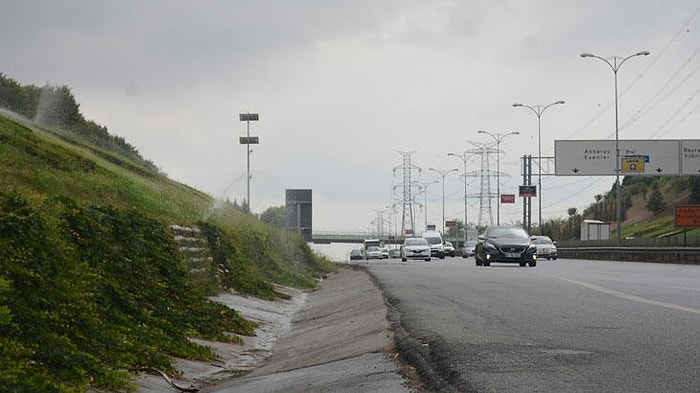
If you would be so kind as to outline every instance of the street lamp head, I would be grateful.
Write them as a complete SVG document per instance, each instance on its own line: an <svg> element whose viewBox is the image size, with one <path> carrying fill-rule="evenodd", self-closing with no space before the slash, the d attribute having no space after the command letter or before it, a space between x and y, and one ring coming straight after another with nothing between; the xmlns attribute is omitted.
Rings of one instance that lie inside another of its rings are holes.
<svg viewBox="0 0 700 393"><path fill-rule="evenodd" d="M477 132L481 134L488 134L488 132L483 130L478 130Z"/></svg>
<svg viewBox="0 0 700 393"><path fill-rule="evenodd" d="M520 103L515 103L511 105L514 107L523 107L524 105Z"/></svg>
<svg viewBox="0 0 700 393"><path fill-rule="evenodd" d="M509 134L513 135L517 135L521 134L517 131L514 131Z"/></svg>
<svg viewBox="0 0 700 393"><path fill-rule="evenodd" d="M553 104L565 104L565 101L563 100L558 100L560 101L557 101Z"/></svg>
<svg viewBox="0 0 700 393"><path fill-rule="evenodd" d="M650 52L648 51L641 51L636 54L636 55L641 56L646 56L650 54Z"/></svg>
<svg viewBox="0 0 700 393"><path fill-rule="evenodd" d="M596 56L590 53L581 53L580 56L581 57L585 58L586 57L594 57Z"/></svg>
<svg viewBox="0 0 700 393"><path fill-rule="evenodd" d="M447 153L447 156L458 156L456 154L452 153Z"/></svg>

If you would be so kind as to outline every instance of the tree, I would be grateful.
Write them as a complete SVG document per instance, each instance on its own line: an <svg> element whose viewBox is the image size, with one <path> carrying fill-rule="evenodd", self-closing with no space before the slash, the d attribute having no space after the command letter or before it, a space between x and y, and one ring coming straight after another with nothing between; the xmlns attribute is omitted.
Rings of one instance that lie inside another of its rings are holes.
<svg viewBox="0 0 700 393"><path fill-rule="evenodd" d="M260 219L262 222L280 227L285 227L286 223L286 206L280 206L278 207L270 207L260 214Z"/></svg>
<svg viewBox="0 0 700 393"><path fill-rule="evenodd" d="M666 208L666 206L661 193L658 186L655 186L647 202L646 207L648 210L656 214L662 213Z"/></svg>
<svg viewBox="0 0 700 393"><path fill-rule="evenodd" d="M700 203L700 176L688 176L687 183L687 187L690 191L689 203L697 204Z"/></svg>

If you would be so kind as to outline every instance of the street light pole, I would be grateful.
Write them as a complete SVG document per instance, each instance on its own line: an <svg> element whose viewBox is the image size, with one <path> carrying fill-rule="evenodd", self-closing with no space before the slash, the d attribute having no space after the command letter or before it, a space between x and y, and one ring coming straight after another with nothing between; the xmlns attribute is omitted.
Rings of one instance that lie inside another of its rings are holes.
<svg viewBox="0 0 700 393"><path fill-rule="evenodd" d="M433 171L439 174L442 178L442 235L445 236L445 177L450 173L454 172L458 172L458 169L443 170L439 170L434 168L430 168L427 170Z"/></svg>
<svg viewBox="0 0 700 393"><path fill-rule="evenodd" d="M479 129L478 133L484 134L488 135L492 137L496 143L497 149L497 199L497 225L500 225L500 203L501 205L500 197L501 199L500 192L500 144L503 139L508 136L513 135L519 135L519 132L515 131L503 134L499 133L493 133Z"/></svg>
<svg viewBox="0 0 700 393"><path fill-rule="evenodd" d="M516 107L522 107L530 109L537 116L538 122L538 186L539 220L538 229L539 227L539 235L543 235L542 216L542 165L541 161L542 157L541 148L541 117L545 110L552 106L556 105L565 104L564 100L558 100L558 101L545 105L533 105L533 106L516 103L511 106Z"/></svg>
<svg viewBox="0 0 700 393"><path fill-rule="evenodd" d="M641 51L623 58L616 56L608 58L604 58L600 56L588 53L582 53L579 55L583 58L593 58L598 59L604 62L610 67L614 74L614 95L615 117L615 139L616 161L616 181L615 185L616 193L616 211L617 245L621 246L621 208L620 185L620 163L619 134L618 107L618 72L620 68L625 62L631 58L639 56L646 56L651 53L648 51Z"/></svg>
<svg viewBox="0 0 700 393"><path fill-rule="evenodd" d="M466 246L467 238L468 218L467 191L467 153L466 151L459 155L452 153L447 154L448 157L455 157L462 160L464 167L463 166L464 173L463 171L464 181L464 224L464 243Z"/></svg>
<svg viewBox="0 0 700 393"><path fill-rule="evenodd" d="M425 218L425 222L424 231L426 231L428 226L428 219L427 198L427 189L429 185L434 184L439 182L436 180L424 183L419 183L423 190L425 203L424 204L424 210L425 210L424 214Z"/></svg>

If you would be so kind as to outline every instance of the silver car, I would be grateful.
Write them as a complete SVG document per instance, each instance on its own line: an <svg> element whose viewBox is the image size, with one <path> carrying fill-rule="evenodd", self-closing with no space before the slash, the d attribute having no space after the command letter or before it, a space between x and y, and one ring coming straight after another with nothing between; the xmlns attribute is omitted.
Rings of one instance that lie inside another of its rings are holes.
<svg viewBox="0 0 700 393"><path fill-rule="evenodd" d="M431 261L431 249L430 245L426 239L422 238L406 238L401 248L401 259L405 262L409 259L422 259L426 261Z"/></svg>
<svg viewBox="0 0 700 393"><path fill-rule="evenodd" d="M462 254L463 258L465 258L470 257L475 255L475 249L477 242L478 241L472 240L468 240L462 250Z"/></svg>
<svg viewBox="0 0 700 393"><path fill-rule="evenodd" d="M455 248L451 242L447 241L445 241L444 244L444 252L446 256L454 257L456 253L456 252Z"/></svg>
<svg viewBox="0 0 700 393"><path fill-rule="evenodd" d="M374 259L383 259L382 251L381 251L380 247L376 246L370 246L366 249L365 253L365 257L367 260Z"/></svg>
<svg viewBox="0 0 700 393"><path fill-rule="evenodd" d="M533 242L537 248L537 253L538 259L542 259L546 258L548 260L552 259L556 260L558 256L558 252L556 246L556 242L553 242L552 239L547 236L533 236Z"/></svg>

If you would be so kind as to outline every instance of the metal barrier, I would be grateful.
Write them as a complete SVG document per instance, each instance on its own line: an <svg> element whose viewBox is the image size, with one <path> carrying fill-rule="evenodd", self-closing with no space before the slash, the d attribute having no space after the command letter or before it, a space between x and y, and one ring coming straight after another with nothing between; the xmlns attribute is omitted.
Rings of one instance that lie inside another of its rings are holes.
<svg viewBox="0 0 700 393"><path fill-rule="evenodd" d="M559 258L576 259L631 261L686 264L700 264L700 247L639 247L588 246L584 247L558 247Z"/></svg>

